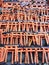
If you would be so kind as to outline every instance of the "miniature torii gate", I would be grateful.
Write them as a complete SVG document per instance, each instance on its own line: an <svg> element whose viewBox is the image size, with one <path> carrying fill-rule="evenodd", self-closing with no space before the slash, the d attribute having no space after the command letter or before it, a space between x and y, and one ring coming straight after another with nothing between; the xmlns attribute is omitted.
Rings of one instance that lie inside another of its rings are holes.
<svg viewBox="0 0 49 65"><path fill-rule="evenodd" d="M11 52L12 53L11 63L18 62L21 64L22 63L24 62L24 63L28 63L29 64L29 63L34 63L35 62L35 63L39 63L40 60L43 64L45 62L48 63L49 62L49 48L47 48L45 47L45 48L44 47L43 48L31 48L31 47L30 48L28 47L28 48L27 47L24 47L24 48L19 48L19 47L12 45L11 46L9 45L9 46L5 46L4 48L0 48L0 62L2 62L4 61L7 62L8 57L7 56L8 56L8 52ZM38 59L39 58L39 53L43 54L41 55L41 60ZM24 56L25 58L23 62L23 57L22 57L23 53L25 53ZM20 57L18 53L20 53ZM30 53L30 55L29 54ZM35 54L33 55L33 54ZM29 60L29 59L31 59ZM30 60L32 60L30 61Z"/></svg>

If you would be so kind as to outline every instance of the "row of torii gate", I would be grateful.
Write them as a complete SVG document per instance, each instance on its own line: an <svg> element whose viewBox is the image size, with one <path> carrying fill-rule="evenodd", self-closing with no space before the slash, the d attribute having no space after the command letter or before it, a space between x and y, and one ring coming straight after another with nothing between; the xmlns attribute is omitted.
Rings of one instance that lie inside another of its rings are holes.
<svg viewBox="0 0 49 65"><path fill-rule="evenodd" d="M1 37L0 42L3 44L7 44L5 45L11 44L15 45L18 44L24 46L28 46L35 45L44 46L49 45L49 38L48 34L44 33L46 34L42 33L44 34L32 34L24 33L20 32L19 34L15 32L14 33L12 32L9 34L10 33L1 35L2 39ZM43 41L44 39L44 43Z"/></svg>
<svg viewBox="0 0 49 65"><path fill-rule="evenodd" d="M33 48L29 47L31 48L27 47L22 47L24 48L20 47L16 46L18 45L13 46L15 45L10 45L6 46L3 48L4 47L0 48L0 62L4 62L2 61L14 63L15 62L19 62L20 64L25 63L29 64L30 63L41 63L39 62L44 63L46 63L44 62L49 63L49 48L45 47L45 48L36 47L38 48ZM10 55L12 57L9 57L9 53Z"/></svg>

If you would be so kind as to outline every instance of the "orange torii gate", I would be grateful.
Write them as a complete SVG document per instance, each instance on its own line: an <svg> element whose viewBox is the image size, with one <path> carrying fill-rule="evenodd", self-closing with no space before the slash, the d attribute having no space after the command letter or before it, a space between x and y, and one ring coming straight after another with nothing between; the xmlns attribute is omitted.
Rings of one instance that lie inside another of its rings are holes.
<svg viewBox="0 0 49 65"><path fill-rule="evenodd" d="M32 47L28 48L30 47L26 48L28 47L21 48L23 47L20 48L16 46L13 45L9 46L11 45L7 46L3 47L5 48L0 48L0 62L5 61L5 62L9 62L8 59L8 53L11 53L12 57L11 55L11 61L10 62L12 63L17 62L21 63L20 64L24 62L25 63L29 63L27 64L31 63L35 63L33 62L37 63L41 62L42 63L46 62L47 64L49 61L49 48L44 47L46 48L42 47L44 48L37 48L39 47L35 48L30 48ZM38 56L41 55L41 57ZM23 57L24 54L24 59Z"/></svg>
<svg viewBox="0 0 49 65"><path fill-rule="evenodd" d="M19 62L20 64L23 63L23 62L28 64L33 63L45 63L43 62L49 63L49 46L48 48L49 44L49 6L45 5L42 1L39 3L42 3L43 5L40 4L40 6L37 4L36 3L38 2L35 2L35 6L34 4L28 4L30 5L25 7L21 7L21 5L17 2L4 2L4 0L0 0L0 44L4 45L6 47L0 47L0 62L11 62L13 64L15 62ZM13 1L15 0L11 0ZM45 46L47 47L44 47Z"/></svg>
<svg viewBox="0 0 49 65"><path fill-rule="evenodd" d="M0 40L1 44L7 45L10 44L16 45L16 44L20 45L19 44L23 46L28 46L35 45L44 46L46 43L46 46L49 45L49 35L45 33L44 35L44 33L40 34L42 33L37 34L33 34L26 32L25 33L21 32L12 32L10 33L6 34L8 33L2 34L1 33L1 38L3 39ZM43 40L45 40L45 43L43 45Z"/></svg>

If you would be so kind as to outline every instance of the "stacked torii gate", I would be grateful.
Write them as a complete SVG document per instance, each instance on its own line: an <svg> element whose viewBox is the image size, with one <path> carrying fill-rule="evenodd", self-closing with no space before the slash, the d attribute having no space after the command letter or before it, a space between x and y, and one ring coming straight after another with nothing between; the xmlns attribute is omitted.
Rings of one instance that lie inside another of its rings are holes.
<svg viewBox="0 0 49 65"><path fill-rule="evenodd" d="M47 44L48 46L49 44L49 33L47 32L46 31L47 31L49 30L49 23L46 24L45 22L44 24L42 23L38 24L40 23L28 22L21 22L23 23L19 22L21 23L13 22L9 23L11 22L2 22L4 23L0 22L0 26L1 28L0 33L1 31L1 36L0 37L2 38L1 41L2 44L8 44L6 45L11 44L15 44L13 45L19 44L23 46L31 46L31 44L35 44L42 46L42 39L45 39ZM40 25L40 31L38 33L38 29ZM42 30L45 30L45 33L44 31ZM35 29L35 27L36 27L36 28ZM25 31L25 29L26 29L26 30ZM34 31L35 31L35 32L34 33ZM32 42L33 40L33 43Z"/></svg>
<svg viewBox="0 0 49 65"><path fill-rule="evenodd" d="M19 62L20 64L24 62L25 63L29 64L30 63L40 63L38 62L44 63L44 62L48 63L49 61L49 10L48 6L44 6L44 4L39 6L40 5L36 5L36 2L34 6L34 4L29 4L29 6L20 7L22 6L18 3L20 2L14 2L10 3L12 2L7 2L1 1L0 4L2 14L1 12L0 17L0 44L4 45L4 47L0 47L0 62L4 62L2 61L7 62L11 62L13 64L15 62ZM8 58L8 57L10 53L12 58L10 58L11 60L9 61ZM44 39L44 43L43 41Z"/></svg>
<svg viewBox="0 0 49 65"><path fill-rule="evenodd" d="M13 30L13 24L14 26L18 25L20 25L15 22L13 23L14 22L9 23L11 22L2 22L4 23L0 22L1 23L0 28L1 26L0 33L0 43L5 45L5 47L1 48L0 49L0 62L4 61L7 62L8 60L8 53L11 53L12 56L11 63L17 62L21 63L20 64L24 62L25 63L29 63L27 64L31 63L35 63L33 62L38 63L41 61L42 63L46 62L47 64L49 61L49 48L47 47L49 45L49 34L45 32L39 33L41 32L34 32L32 33L31 31L31 33L28 31L29 29L29 26L28 27L28 30L27 29L26 32L22 30L23 31L16 31L16 27L17 28L16 26ZM43 47L42 39L46 39L47 45L47 46L44 46ZM31 22L30 24L30 22L28 23L29 24L25 23L25 26L27 24L28 26L28 24L31 25L35 26L33 25L35 24ZM4 27L5 25L6 27L3 31L2 27ZM39 60L40 57L39 56L41 53L41 59ZM49 26L49 24L46 25L44 22L45 26ZM10 29L9 25L10 26L11 24L11 31ZM18 27L18 30L21 30L21 28L19 29ZM24 58L23 60L23 56L24 54ZM21 23L20 23L21 25L23 24ZM24 29L25 31L25 28ZM38 28L37 29L38 31Z"/></svg>

